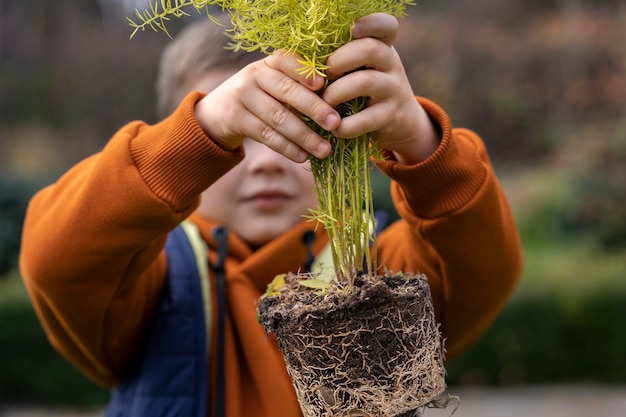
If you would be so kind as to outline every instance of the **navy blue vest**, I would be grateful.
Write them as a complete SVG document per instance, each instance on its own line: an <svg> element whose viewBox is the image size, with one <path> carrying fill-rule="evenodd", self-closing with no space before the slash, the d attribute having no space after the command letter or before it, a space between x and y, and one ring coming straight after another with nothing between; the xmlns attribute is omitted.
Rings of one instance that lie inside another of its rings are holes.
<svg viewBox="0 0 626 417"><path fill-rule="evenodd" d="M144 345L118 387L114 390L106 412L106 417L207 417L208 376L208 344L201 284L197 261L190 243L183 228L179 225L169 236L165 247L167 255L167 278L161 299Z"/></svg>

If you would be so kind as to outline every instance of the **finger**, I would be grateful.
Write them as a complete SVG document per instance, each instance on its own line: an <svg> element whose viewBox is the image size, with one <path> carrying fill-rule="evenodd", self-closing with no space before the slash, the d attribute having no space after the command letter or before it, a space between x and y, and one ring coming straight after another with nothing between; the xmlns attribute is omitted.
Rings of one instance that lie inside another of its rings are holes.
<svg viewBox="0 0 626 417"><path fill-rule="evenodd" d="M378 131L386 126L390 120L394 120L398 107L398 98L404 96L400 93L404 87L393 74L384 73L380 71L364 69L347 75L330 84L321 97L331 105L338 106L358 97L367 97L367 103L365 108L353 115L343 118L339 127L332 132L338 137L354 137L369 132Z"/></svg>
<svg viewBox="0 0 626 417"><path fill-rule="evenodd" d="M241 116L242 124L245 123L246 128L242 129L246 137L263 144L293 161L300 163L308 159L309 153L293 142L281 135L264 121L250 111Z"/></svg>
<svg viewBox="0 0 626 417"><path fill-rule="evenodd" d="M376 39L370 38L366 38L353 41L339 48L328 58L327 62L328 68L326 72L327 76L331 80L335 80L348 73L364 68L368 68L383 71L387 71L393 68L394 65L398 65L396 54L394 49L386 44Z"/></svg>
<svg viewBox="0 0 626 417"><path fill-rule="evenodd" d="M387 103L381 102L376 105L376 107L372 106L367 107L359 112L344 118L339 128L333 131L334 135L339 138L353 138L370 132L383 133L390 119L395 108Z"/></svg>
<svg viewBox="0 0 626 417"><path fill-rule="evenodd" d="M350 74L331 83L325 90L322 97L329 105L336 107L343 103L355 98L360 97L376 98L387 93L384 82L385 76L381 73L376 71L364 69Z"/></svg>
<svg viewBox="0 0 626 417"><path fill-rule="evenodd" d="M352 31L353 38L358 39L368 37L375 38L382 41L388 45L392 45L395 40L399 26L398 20L394 17L388 14L380 13L374 13L361 18L355 21Z"/></svg>
<svg viewBox="0 0 626 417"><path fill-rule="evenodd" d="M268 72L267 76L257 78L257 83L261 89L277 100L290 106L313 120L320 126L329 131L337 127L340 122L340 117L334 108L327 103L316 93L308 88L304 88L302 84L296 79L280 70L276 70ZM293 66L286 65L293 69ZM285 65L281 67L285 70Z"/></svg>
<svg viewBox="0 0 626 417"><path fill-rule="evenodd" d="M303 73L300 70L304 67L301 56L293 53L289 53L284 50L278 50L273 54L264 59L265 63L272 68L288 75L312 91L319 91L324 85L324 78L320 76L307 76Z"/></svg>
<svg viewBox="0 0 626 417"><path fill-rule="evenodd" d="M294 161L301 162L310 154L320 158L326 157L330 151L330 144L310 128L295 114L282 103L259 90L255 90L243 99L244 106L259 119L254 122L254 126L246 135L265 144L276 151L283 154Z"/></svg>

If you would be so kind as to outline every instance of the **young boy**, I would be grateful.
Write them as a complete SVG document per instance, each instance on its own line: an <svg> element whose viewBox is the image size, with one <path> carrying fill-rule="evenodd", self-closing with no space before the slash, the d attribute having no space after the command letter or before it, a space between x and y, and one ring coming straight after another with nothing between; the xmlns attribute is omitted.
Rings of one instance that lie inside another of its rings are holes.
<svg viewBox="0 0 626 417"><path fill-rule="evenodd" d="M392 196L401 219L380 233L378 240L380 266L392 271L417 272L428 275L438 321L446 341L447 357L457 356L484 332L499 312L514 287L521 271L520 243L512 217L481 140L471 131L452 128L446 113L429 100L414 97L401 62L392 45L399 24L393 17L377 14L355 21L353 41L338 49L328 60L328 78L335 81L318 96L324 80L300 76L296 56L280 52L245 65L215 44L223 32L210 21L196 26L171 44L162 61L159 105L165 119L154 125L132 121L117 132L101 152L82 161L31 200L25 222L20 267L31 298L52 344L85 374L102 385L116 388L108 415L157 416L300 416L299 407L279 349L255 320L255 303L275 275L304 268L310 251L316 256L327 246L326 232L301 217L317 204L311 175L305 163L309 154L322 158L329 154L329 144L309 129L290 109L296 109L345 139L371 130L388 158L377 166L392 179ZM186 276L197 267L181 268L179 247L171 243L184 220L189 219L208 247L209 289ZM341 120L333 107L356 96L369 96L367 109Z"/></svg>

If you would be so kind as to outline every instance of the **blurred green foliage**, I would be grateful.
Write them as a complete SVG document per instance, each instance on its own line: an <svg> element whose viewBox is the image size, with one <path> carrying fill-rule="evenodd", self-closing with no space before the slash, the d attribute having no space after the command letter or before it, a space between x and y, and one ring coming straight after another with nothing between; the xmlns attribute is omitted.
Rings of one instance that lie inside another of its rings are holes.
<svg viewBox="0 0 626 417"><path fill-rule="evenodd" d="M535 246L526 245L526 270L521 285L488 332L471 348L461 356L450 361L447 365L449 384L482 384L497 385L573 383L593 383L626 384L626 371L626 282L624 275L626 264L624 252L607 254L585 240L554 239L550 242Z"/></svg>
<svg viewBox="0 0 626 417"><path fill-rule="evenodd" d="M28 201L40 184L15 178L7 174L0 176L0 276L11 270L16 264L19 251L22 225Z"/></svg>

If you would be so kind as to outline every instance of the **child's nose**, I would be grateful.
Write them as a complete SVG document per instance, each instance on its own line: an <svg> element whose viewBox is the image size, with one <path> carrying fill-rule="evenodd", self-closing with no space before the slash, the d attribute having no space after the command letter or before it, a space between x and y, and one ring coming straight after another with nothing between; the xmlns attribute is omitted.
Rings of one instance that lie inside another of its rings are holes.
<svg viewBox="0 0 626 417"><path fill-rule="evenodd" d="M287 165L290 161L284 156L276 152L267 146L257 143L251 146L246 146L247 169L252 173L284 173L287 169Z"/></svg>

